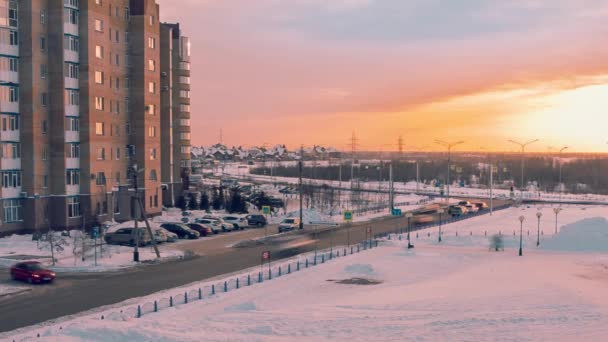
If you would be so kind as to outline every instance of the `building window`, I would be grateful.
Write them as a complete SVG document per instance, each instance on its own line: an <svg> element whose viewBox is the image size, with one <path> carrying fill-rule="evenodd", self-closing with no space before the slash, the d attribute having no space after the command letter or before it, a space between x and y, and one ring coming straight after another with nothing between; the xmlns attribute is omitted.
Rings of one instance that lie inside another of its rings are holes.
<svg viewBox="0 0 608 342"><path fill-rule="evenodd" d="M68 117L66 120L66 130L71 131L79 131L79 118L73 117Z"/></svg>
<svg viewBox="0 0 608 342"><path fill-rule="evenodd" d="M42 120L41 129L42 127L42 132L43 134L47 134L48 130L47 120Z"/></svg>
<svg viewBox="0 0 608 342"><path fill-rule="evenodd" d="M69 218L73 218L80 217L80 202L79 197L69 197L68 200L68 216Z"/></svg>
<svg viewBox="0 0 608 342"><path fill-rule="evenodd" d="M124 19L128 21L129 19L130 21L130 9L127 7L125 7L124 12Z"/></svg>
<svg viewBox="0 0 608 342"><path fill-rule="evenodd" d="M17 46L19 43L18 36L18 32L16 31L12 31L12 29L9 33L9 41L10 45L15 46Z"/></svg>
<svg viewBox="0 0 608 342"><path fill-rule="evenodd" d="M40 50L43 52L45 52L47 47L46 37L42 36L41 38L40 36Z"/></svg>
<svg viewBox="0 0 608 342"><path fill-rule="evenodd" d="M100 5L101 7L102 3L102 0L95 0L96 5Z"/></svg>
<svg viewBox="0 0 608 342"><path fill-rule="evenodd" d="M156 45L156 41L154 37L149 37L148 40L148 47L152 49L155 49Z"/></svg>
<svg viewBox="0 0 608 342"><path fill-rule="evenodd" d="M185 84L190 84L191 80L190 82L190 77L184 76L180 76L180 83Z"/></svg>
<svg viewBox="0 0 608 342"><path fill-rule="evenodd" d="M64 66L66 77L76 79L78 79L79 75L79 66L78 64L66 62Z"/></svg>
<svg viewBox="0 0 608 342"><path fill-rule="evenodd" d="M19 159L21 158L20 153L21 152L20 147L20 143L12 142L4 142L6 143L2 143L2 151L1 157L7 159Z"/></svg>
<svg viewBox="0 0 608 342"><path fill-rule="evenodd" d="M78 106L79 104L79 90L69 89L67 90L66 91L66 98L67 96L66 102L70 105Z"/></svg>
<svg viewBox="0 0 608 342"><path fill-rule="evenodd" d="M117 77L115 80L115 87L116 89L120 89L120 78Z"/></svg>
<svg viewBox="0 0 608 342"><path fill-rule="evenodd" d="M190 98L190 91L184 90L180 90L180 97L183 98Z"/></svg>
<svg viewBox="0 0 608 342"><path fill-rule="evenodd" d="M6 171L2 172L2 187L7 188L18 188L22 186L22 172L20 171Z"/></svg>
<svg viewBox="0 0 608 342"><path fill-rule="evenodd" d="M106 180L105 173L103 172L98 172L96 176L96 185L100 186L102 185L106 185Z"/></svg>
<svg viewBox="0 0 608 342"><path fill-rule="evenodd" d="M120 184L121 176L120 172L116 172L115 175L115 180L116 184Z"/></svg>
<svg viewBox="0 0 608 342"><path fill-rule="evenodd" d="M190 124L190 119L180 119L180 126L188 126L189 128Z"/></svg>
<svg viewBox="0 0 608 342"><path fill-rule="evenodd" d="M129 77L125 77L124 85L125 89L129 89L130 87L130 79Z"/></svg>
<svg viewBox="0 0 608 342"><path fill-rule="evenodd" d="M116 66L120 65L120 58L119 54L116 54L115 57L115 65L118 65Z"/></svg>
<svg viewBox="0 0 608 342"><path fill-rule="evenodd" d="M180 65L180 69L183 70L190 70L190 63L188 62L180 62L179 65Z"/></svg>
<svg viewBox="0 0 608 342"><path fill-rule="evenodd" d="M156 69L156 65L155 60L149 60L148 67L150 72L151 71L155 71Z"/></svg>
<svg viewBox="0 0 608 342"><path fill-rule="evenodd" d="M154 126L149 126L149 137L156 137L156 127Z"/></svg>
<svg viewBox="0 0 608 342"><path fill-rule="evenodd" d="M149 93L155 94L156 92L156 83L154 82L149 82Z"/></svg>
<svg viewBox="0 0 608 342"><path fill-rule="evenodd" d="M103 20L97 19L95 19L95 30L99 32L103 32Z"/></svg>
<svg viewBox="0 0 608 342"><path fill-rule="evenodd" d="M44 161L48 160L48 147L47 145L43 145L42 148L42 160Z"/></svg>
<svg viewBox="0 0 608 342"><path fill-rule="evenodd" d="M157 154L156 152L156 148L150 148L149 153L150 151L150 160L156 160Z"/></svg>
<svg viewBox="0 0 608 342"><path fill-rule="evenodd" d="M17 58L7 57L2 57L3 62L6 58L8 61L8 70L12 72L18 72L18 66L19 66ZM2 63L2 67L3 71L5 69L4 64L5 63Z"/></svg>
<svg viewBox="0 0 608 342"><path fill-rule="evenodd" d="M128 121L125 125L125 132L127 136L130 135L131 131L131 126L129 122Z"/></svg>
<svg viewBox="0 0 608 342"><path fill-rule="evenodd" d="M151 170L150 173L149 180L153 181L157 181L158 180L157 177L157 173L155 169Z"/></svg>
<svg viewBox="0 0 608 342"><path fill-rule="evenodd" d="M66 170L66 185L80 185L80 170L74 169L70 169Z"/></svg>
<svg viewBox="0 0 608 342"><path fill-rule="evenodd" d="M115 158L116 160L120 160L120 149L118 146L116 149Z"/></svg>
<svg viewBox="0 0 608 342"><path fill-rule="evenodd" d="M98 147L96 150L97 160L105 160L105 148L101 147Z"/></svg>
<svg viewBox="0 0 608 342"><path fill-rule="evenodd" d="M155 113L155 105L151 104L147 106L147 110L149 115L155 115L156 111Z"/></svg>
<svg viewBox="0 0 608 342"><path fill-rule="evenodd" d="M71 51L78 52L79 50L79 38L74 36L69 35L65 35L64 38L64 44L66 49Z"/></svg>
<svg viewBox="0 0 608 342"><path fill-rule="evenodd" d="M42 9L40 12L40 23L41 25L45 25L46 23L46 10Z"/></svg>
<svg viewBox="0 0 608 342"><path fill-rule="evenodd" d="M96 135L100 135L101 136L105 135L105 124L102 122L96 122Z"/></svg>
<svg viewBox="0 0 608 342"><path fill-rule="evenodd" d="M191 147L189 146L181 146L181 153L184 154L190 154L191 151Z"/></svg>
<svg viewBox="0 0 608 342"><path fill-rule="evenodd" d="M16 87L9 87L9 102L14 103L18 102L19 98L19 89Z"/></svg>
<svg viewBox="0 0 608 342"><path fill-rule="evenodd" d="M7 223L17 222L22 221L22 209L20 200L16 199L8 199L4 201L4 221Z"/></svg>
<svg viewBox="0 0 608 342"><path fill-rule="evenodd" d="M80 158L80 145L77 143L71 143L70 145L69 143L67 154L68 154L68 158Z"/></svg>
<svg viewBox="0 0 608 342"><path fill-rule="evenodd" d="M47 75L47 65L45 64L41 64L40 67L40 78L42 79L46 79Z"/></svg>
<svg viewBox="0 0 608 342"><path fill-rule="evenodd" d="M96 49L95 52L96 58L101 59L105 58L104 57L104 47L99 45L96 45Z"/></svg>
<svg viewBox="0 0 608 342"><path fill-rule="evenodd" d="M79 21L78 17L79 15L78 11L74 9L68 8L64 8L64 12L65 16L64 21L69 24L76 25L78 25Z"/></svg>
<svg viewBox="0 0 608 342"><path fill-rule="evenodd" d="M104 72L100 71L95 71L95 83L100 84L104 84Z"/></svg>
<svg viewBox="0 0 608 342"><path fill-rule="evenodd" d="M44 92L40 94L40 101L42 106L45 107L48 105L48 93Z"/></svg>
<svg viewBox="0 0 608 342"><path fill-rule="evenodd" d="M179 135L181 140L190 140L190 133L188 132L180 132Z"/></svg>
<svg viewBox="0 0 608 342"><path fill-rule="evenodd" d="M190 105L186 104L180 104L180 111L183 112L190 112Z"/></svg>
<svg viewBox="0 0 608 342"><path fill-rule="evenodd" d="M44 174L46 175L43 175L43 188L48 188L48 175Z"/></svg>
<svg viewBox="0 0 608 342"><path fill-rule="evenodd" d="M104 111L105 109L105 98L103 97L95 97L95 107L97 110Z"/></svg>
<svg viewBox="0 0 608 342"><path fill-rule="evenodd" d="M150 26L154 25L155 21L155 16L151 15L149 18L149 22Z"/></svg>

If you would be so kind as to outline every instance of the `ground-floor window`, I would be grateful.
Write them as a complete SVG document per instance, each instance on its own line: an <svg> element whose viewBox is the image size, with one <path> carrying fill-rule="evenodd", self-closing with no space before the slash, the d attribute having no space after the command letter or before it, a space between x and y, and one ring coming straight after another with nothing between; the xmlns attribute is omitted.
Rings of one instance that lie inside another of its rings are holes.
<svg viewBox="0 0 608 342"><path fill-rule="evenodd" d="M80 217L80 201L79 197L69 197L68 200L68 217L71 218Z"/></svg>
<svg viewBox="0 0 608 342"><path fill-rule="evenodd" d="M17 199L5 199L4 202L4 220L6 223L17 222L22 221L22 210L21 201Z"/></svg>

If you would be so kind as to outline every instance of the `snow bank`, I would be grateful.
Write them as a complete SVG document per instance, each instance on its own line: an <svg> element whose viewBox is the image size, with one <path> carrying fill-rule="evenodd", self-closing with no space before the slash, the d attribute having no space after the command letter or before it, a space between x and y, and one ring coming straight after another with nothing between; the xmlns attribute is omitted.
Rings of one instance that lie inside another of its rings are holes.
<svg viewBox="0 0 608 342"><path fill-rule="evenodd" d="M601 217L586 219L564 226L558 234L549 238L540 246L544 249L559 251L586 252L608 252L608 220Z"/></svg>

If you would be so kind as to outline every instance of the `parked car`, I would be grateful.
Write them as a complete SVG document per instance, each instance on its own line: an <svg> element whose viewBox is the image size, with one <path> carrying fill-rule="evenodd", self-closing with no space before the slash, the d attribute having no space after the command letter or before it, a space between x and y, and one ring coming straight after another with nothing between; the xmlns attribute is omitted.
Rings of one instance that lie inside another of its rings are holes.
<svg viewBox="0 0 608 342"><path fill-rule="evenodd" d="M267 225L267 221L264 215L247 215L246 218L247 222L250 227L255 226L259 227L263 227Z"/></svg>
<svg viewBox="0 0 608 342"><path fill-rule="evenodd" d="M124 245L128 245L133 246L138 242L139 246L144 246L152 243L152 238L148 232L147 228L136 228L139 235L137 238L135 227L131 228L121 228L113 232L106 233L104 237L107 244Z"/></svg>
<svg viewBox="0 0 608 342"><path fill-rule="evenodd" d="M196 239L200 237L200 234L184 225L179 223L165 223L161 225L161 227L171 232L176 234L180 239Z"/></svg>
<svg viewBox="0 0 608 342"><path fill-rule="evenodd" d="M470 205L466 205L465 207L469 213L475 213L479 211L479 209L476 205L472 204L468 204Z"/></svg>
<svg viewBox="0 0 608 342"><path fill-rule="evenodd" d="M10 272L12 279L15 280L25 281L29 283L36 283L51 282L55 280L56 274L53 272L44 268L40 262L32 261L27 261L18 263L11 267Z"/></svg>
<svg viewBox="0 0 608 342"><path fill-rule="evenodd" d="M211 229L211 228L199 223L190 223L186 224L187 227L199 233L201 237L202 236L205 236L213 234L213 232Z"/></svg>
<svg viewBox="0 0 608 342"><path fill-rule="evenodd" d="M232 223L228 223L223 220L223 219L216 216L210 215L206 215L202 217L205 219L215 220L217 224L221 227L222 231L227 232L229 232L233 230L234 229L234 225Z"/></svg>
<svg viewBox="0 0 608 342"><path fill-rule="evenodd" d="M154 229L156 230L153 230L153 235L154 239L157 244L163 243L168 241L168 237L165 230L158 229Z"/></svg>
<svg viewBox="0 0 608 342"><path fill-rule="evenodd" d="M465 215L467 213L467 209L465 207L461 206L457 205L459 206L450 206L448 210L448 214L454 217Z"/></svg>
<svg viewBox="0 0 608 342"><path fill-rule="evenodd" d="M299 222L300 222L298 218L286 218L279 224L278 228L278 232L280 233L288 231L294 230L299 227Z"/></svg>
<svg viewBox="0 0 608 342"><path fill-rule="evenodd" d="M226 231L224 226L216 219L206 218L200 218L195 220L195 222L209 226L212 230L214 235L220 233L218 232Z"/></svg>
<svg viewBox="0 0 608 342"><path fill-rule="evenodd" d="M474 205L480 210L485 210L489 208L489 205L488 207L487 203L479 201L480 202L473 202Z"/></svg>
<svg viewBox="0 0 608 342"><path fill-rule="evenodd" d="M465 207L472 204L470 203L472 202L466 201L461 201L457 204L460 206L465 206Z"/></svg>
<svg viewBox="0 0 608 342"><path fill-rule="evenodd" d="M167 237L167 242L174 242L178 240L179 238L177 235L177 234L171 232L163 228L159 227L155 229L163 232Z"/></svg>
<svg viewBox="0 0 608 342"><path fill-rule="evenodd" d="M223 216L222 219L227 223L232 224L235 230L242 230L246 228L248 224L246 219L242 217L234 216Z"/></svg>

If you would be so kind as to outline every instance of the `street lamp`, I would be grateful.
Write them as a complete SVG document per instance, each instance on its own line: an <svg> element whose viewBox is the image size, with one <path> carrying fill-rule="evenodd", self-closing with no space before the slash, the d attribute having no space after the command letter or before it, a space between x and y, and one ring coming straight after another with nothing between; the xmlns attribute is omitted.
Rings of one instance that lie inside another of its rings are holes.
<svg viewBox="0 0 608 342"><path fill-rule="evenodd" d="M464 143L464 141L461 141L450 143L443 141L439 140L435 140L436 143L443 146L447 148L448 154L447 176L447 203L449 203L450 195L450 171L451 153L451 149L456 146Z"/></svg>
<svg viewBox="0 0 608 342"><path fill-rule="evenodd" d="M407 217L408 225L407 237L408 245L408 249L410 249L414 247L411 243L410 237L411 225L411 219L413 216L414 215L410 212L409 212L405 214L406 219Z"/></svg>
<svg viewBox="0 0 608 342"><path fill-rule="evenodd" d="M441 208L437 210L437 211L439 215L439 233L438 242L441 243L442 241L441 233L442 221L442 215L444 212L445 211Z"/></svg>
<svg viewBox="0 0 608 342"><path fill-rule="evenodd" d="M537 139L522 143L517 141L511 140L508 141L510 142L517 145L521 147L521 196L521 200L523 200L523 192L525 187L524 182L524 163L525 147L526 147L531 144L540 141Z"/></svg>
<svg viewBox="0 0 608 342"><path fill-rule="evenodd" d="M559 165L559 185L558 183L559 189L559 201L561 207L561 202L563 190L562 179L562 154L565 150L569 148L567 145L559 150L559 161L558 159Z"/></svg>
<svg viewBox="0 0 608 342"><path fill-rule="evenodd" d="M553 209L553 210L555 214L555 234L559 233L558 232L558 215L562 210L562 208L561 207L557 207Z"/></svg>
<svg viewBox="0 0 608 342"><path fill-rule="evenodd" d="M519 252L519 256L522 256L523 254L523 223L525 219L524 215L519 217L520 225L520 241Z"/></svg>
<svg viewBox="0 0 608 342"><path fill-rule="evenodd" d="M542 212L538 211L536 214L536 215L538 219L538 223L537 240L537 248L540 244L540 221L542 216Z"/></svg>

